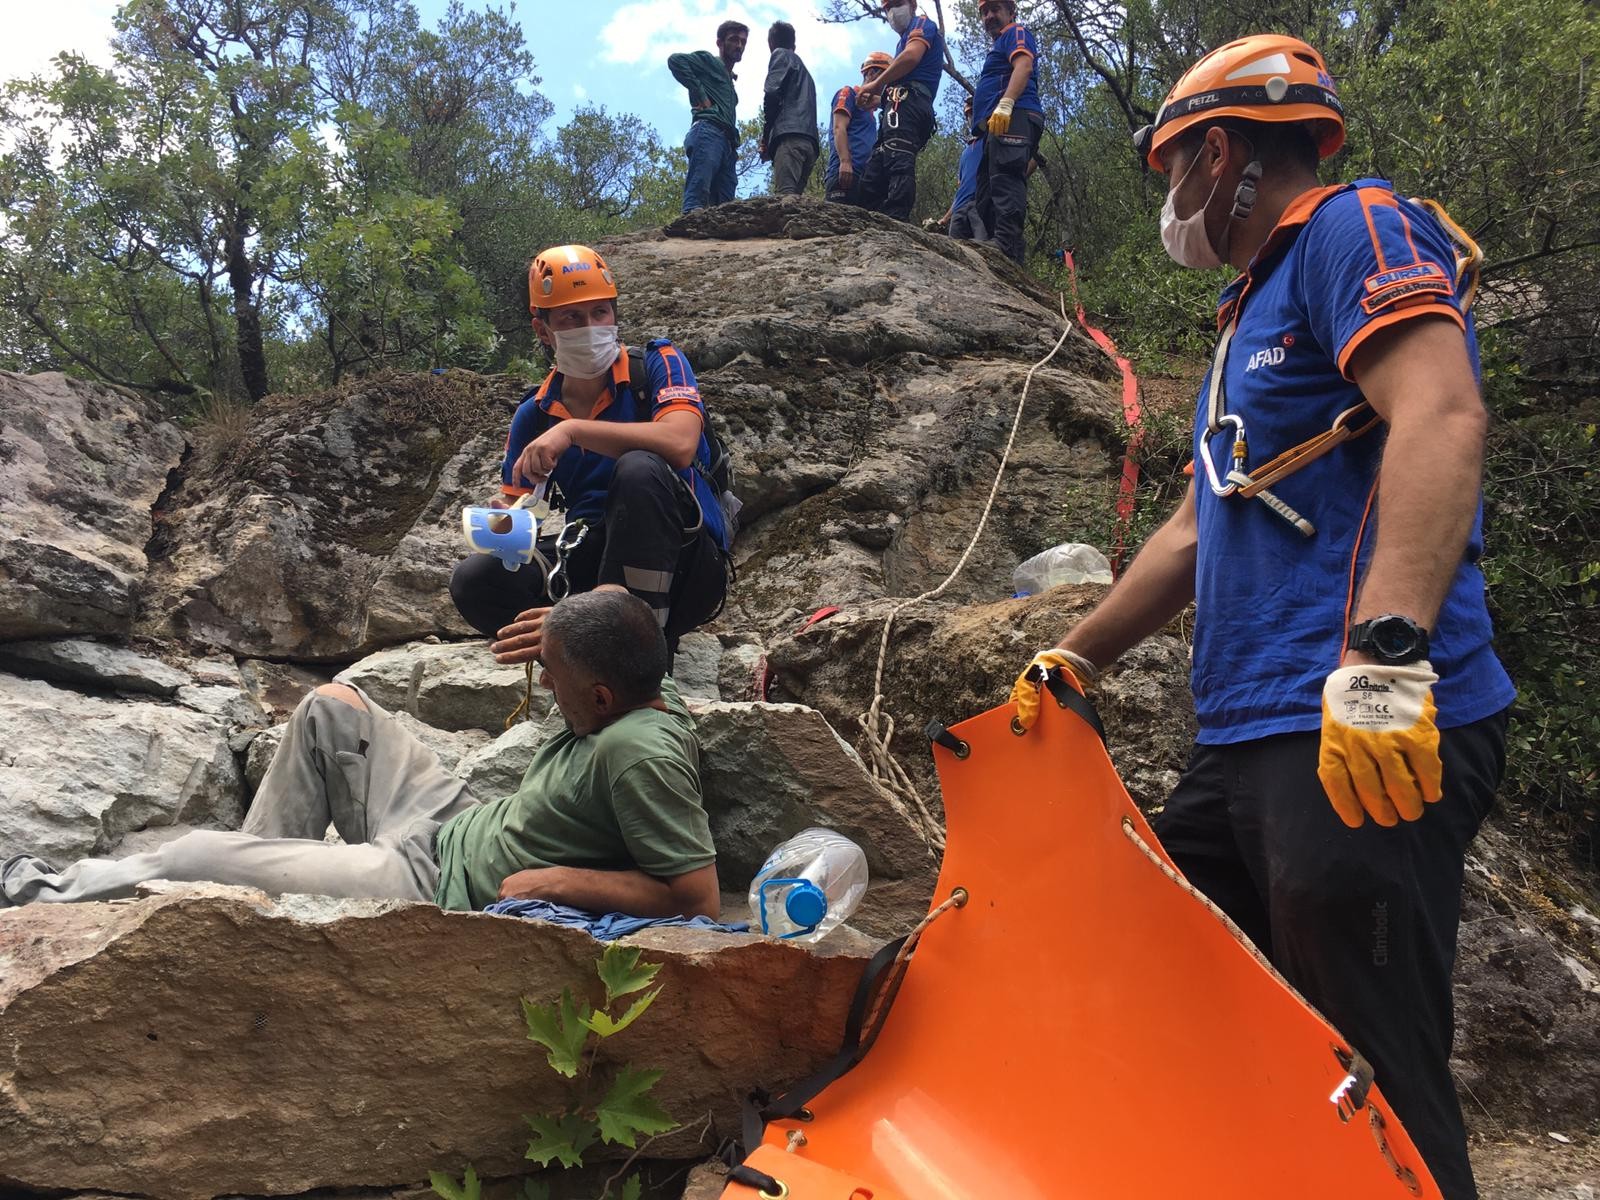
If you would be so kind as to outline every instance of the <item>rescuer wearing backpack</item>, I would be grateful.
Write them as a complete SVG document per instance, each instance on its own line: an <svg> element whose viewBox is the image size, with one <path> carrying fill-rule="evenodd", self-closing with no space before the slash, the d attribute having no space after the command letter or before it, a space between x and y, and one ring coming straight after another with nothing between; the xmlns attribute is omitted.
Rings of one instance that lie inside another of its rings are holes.
<svg viewBox="0 0 1600 1200"><path fill-rule="evenodd" d="M529 295L535 333L554 356L554 370L522 402L512 420L502 467L501 494L490 505L503 508L547 482L554 486L568 522L559 539L542 537L539 563L511 573L494 557L473 554L455 567L449 590L466 622L495 640L491 648L502 664L537 660L542 622L554 598L603 586L627 590L647 603L674 649L678 637L715 616L724 601L736 503L731 497L726 456L707 422L695 377L687 358L667 338L650 341L642 352L630 351L616 340L616 280L603 258L587 246L567 245L544 250L529 266Z"/></svg>
<svg viewBox="0 0 1600 1200"><path fill-rule="evenodd" d="M1470 303L1477 252L1440 211L1401 198L1381 179L1320 187L1316 165L1344 143L1343 111L1320 54L1296 38L1262 34L1221 46L1181 76L1139 144L1151 167L1169 176L1161 236L1172 258L1197 270L1228 264L1242 273L1221 293L1218 352L1197 409L1194 480L1184 501L1099 605L1028 669L1013 695L1027 708L1045 671L1058 670L1080 686L1195 601L1192 679L1199 731L1189 764L1154 827L1178 868L1228 914L1367 1062L1448 1199L1476 1196L1449 1060L1453 1030L1451 983L1465 854L1501 779L1512 684L1496 657L1477 559L1482 550L1480 484L1485 427Z"/></svg>

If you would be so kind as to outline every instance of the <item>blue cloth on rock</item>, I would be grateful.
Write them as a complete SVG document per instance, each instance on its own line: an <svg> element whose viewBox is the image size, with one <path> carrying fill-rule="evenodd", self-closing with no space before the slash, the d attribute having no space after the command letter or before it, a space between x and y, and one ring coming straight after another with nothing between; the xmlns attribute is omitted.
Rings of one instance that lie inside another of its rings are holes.
<svg viewBox="0 0 1600 1200"><path fill-rule="evenodd" d="M541 920L566 926L584 929L601 942L613 941L651 927L688 927L730 933L748 933L748 923L719 923L705 916L652 918L615 913L596 914L580 909L539 900L523 899L508 899L495 902L484 909L486 913Z"/></svg>

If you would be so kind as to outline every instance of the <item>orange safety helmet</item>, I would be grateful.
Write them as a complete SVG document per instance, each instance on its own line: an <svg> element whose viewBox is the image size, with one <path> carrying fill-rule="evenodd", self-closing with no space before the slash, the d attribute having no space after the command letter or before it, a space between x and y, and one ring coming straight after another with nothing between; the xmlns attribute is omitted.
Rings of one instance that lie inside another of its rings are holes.
<svg viewBox="0 0 1600 1200"><path fill-rule="evenodd" d="M861 63L860 70L863 75L870 69L886 70L891 64L892 58L888 53L881 51L873 51Z"/></svg>
<svg viewBox="0 0 1600 1200"><path fill-rule="evenodd" d="M1291 36L1264 34L1239 39L1209 52L1185 72L1169 92L1153 123L1135 133L1135 144L1151 168L1161 172L1160 151L1187 129L1227 116L1263 122L1304 123L1316 143L1319 158L1328 158L1344 144L1345 128L1342 107L1322 56L1306 42Z"/></svg>
<svg viewBox="0 0 1600 1200"><path fill-rule="evenodd" d="M603 258L596 251L586 246L573 244L553 247L543 251L532 260L528 271L529 311L534 311L599 299L615 299L618 295L613 274Z"/></svg>

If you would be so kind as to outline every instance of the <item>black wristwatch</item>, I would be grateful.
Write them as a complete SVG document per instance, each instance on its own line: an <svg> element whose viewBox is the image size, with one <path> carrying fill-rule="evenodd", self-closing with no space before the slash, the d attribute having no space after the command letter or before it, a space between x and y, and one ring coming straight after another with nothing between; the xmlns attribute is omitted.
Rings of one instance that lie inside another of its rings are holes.
<svg viewBox="0 0 1600 1200"><path fill-rule="evenodd" d="M1347 640L1347 649L1370 654L1380 663L1387 665L1407 665L1426 659L1429 653L1428 632L1409 618L1394 614L1385 614L1351 627Z"/></svg>

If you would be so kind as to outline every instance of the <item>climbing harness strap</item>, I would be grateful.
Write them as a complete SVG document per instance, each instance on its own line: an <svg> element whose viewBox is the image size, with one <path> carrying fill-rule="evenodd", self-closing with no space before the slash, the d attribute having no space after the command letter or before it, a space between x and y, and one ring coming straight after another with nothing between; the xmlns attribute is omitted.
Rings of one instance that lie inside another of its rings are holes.
<svg viewBox="0 0 1600 1200"><path fill-rule="evenodd" d="M893 85L884 90L885 109L883 119L886 128L892 130L898 129L900 122L899 106L909 95L908 87L901 85Z"/></svg>
<svg viewBox="0 0 1600 1200"><path fill-rule="evenodd" d="M1316 534L1314 525L1269 489L1345 442L1361 437L1377 428L1382 420L1365 399L1339 413L1328 430L1285 450L1254 471L1246 471L1248 445L1244 419L1227 411L1224 375L1228 353L1249 288L1249 281L1234 303L1218 341L1210 374L1206 411L1206 437L1202 443L1200 457L1208 488L1222 499L1236 493L1243 499L1259 499L1307 538ZM1455 279L1462 313L1468 312L1475 298L1483 259L1482 250L1436 200L1413 199L1436 218L1456 248ZM1220 471L1208 441L1230 426L1234 432L1228 470Z"/></svg>

